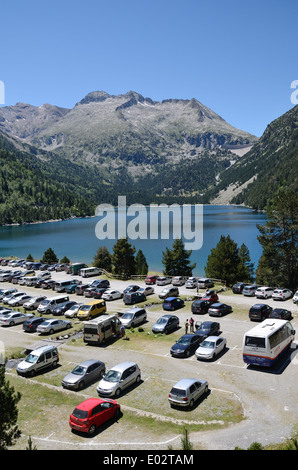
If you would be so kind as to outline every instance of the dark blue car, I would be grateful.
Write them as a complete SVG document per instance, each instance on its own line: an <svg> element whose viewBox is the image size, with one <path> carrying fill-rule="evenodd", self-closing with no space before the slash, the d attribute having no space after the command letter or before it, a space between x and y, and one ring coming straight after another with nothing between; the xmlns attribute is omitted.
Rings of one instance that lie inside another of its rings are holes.
<svg viewBox="0 0 298 470"><path fill-rule="evenodd" d="M165 299L162 306L164 310L168 310L173 311L184 307L184 301L181 299L177 297L169 297Z"/></svg>
<svg viewBox="0 0 298 470"><path fill-rule="evenodd" d="M199 346L202 341L203 341L203 337L200 336L195 334L186 334L179 338L179 340L171 347L170 351L171 355L175 357L188 357L193 354Z"/></svg>

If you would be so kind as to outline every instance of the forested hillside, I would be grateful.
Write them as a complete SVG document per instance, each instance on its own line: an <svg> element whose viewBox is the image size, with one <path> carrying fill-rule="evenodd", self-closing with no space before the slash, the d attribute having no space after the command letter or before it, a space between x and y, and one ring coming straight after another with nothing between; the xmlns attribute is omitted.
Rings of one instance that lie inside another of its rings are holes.
<svg viewBox="0 0 298 470"><path fill-rule="evenodd" d="M297 190L298 172L298 106L295 107L268 125L263 135L260 139L244 157L220 175L220 182L215 189L211 190L209 194L211 198L219 192L227 189L230 185L234 185L238 187L252 180L250 184L239 192L235 197L231 198L230 203L239 204L244 204L255 209L264 209L274 198L278 190L285 189L290 189Z"/></svg>

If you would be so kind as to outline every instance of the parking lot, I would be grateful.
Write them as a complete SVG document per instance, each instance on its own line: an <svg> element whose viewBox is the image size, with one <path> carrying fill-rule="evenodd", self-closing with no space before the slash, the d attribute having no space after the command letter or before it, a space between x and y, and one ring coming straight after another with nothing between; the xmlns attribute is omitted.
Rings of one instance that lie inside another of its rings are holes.
<svg viewBox="0 0 298 470"><path fill-rule="evenodd" d="M85 344L79 336L59 342L60 363L58 367L30 379L18 377L13 366L7 373L15 388L21 391L25 402L27 394L34 398L35 392L42 401L42 390L46 391L43 398L42 421L34 414L23 420L23 437L17 445L21 446L31 436L38 449L70 449L74 448L129 449L179 449L182 429L185 425L189 428L191 441L196 449L233 449L237 446L245 449L254 441L265 444L281 442L297 431L298 406L297 401L297 338L288 354L279 361L271 370L249 367L242 361L242 344L243 334L254 326L248 317L249 307L260 301L252 297L234 294L230 291L219 292L219 300L234 307L232 313L212 320L220 322L220 335L227 339L227 349L212 361L198 361L194 355L182 359L171 357L169 348L184 332L184 321L191 316L191 303L196 293L194 289L178 288L185 301L185 308L173 312L180 318L180 329L168 335L154 335L151 329L156 320L165 313L158 295L164 286L154 286L155 293L146 298L147 320L142 326L143 331L127 331L128 340L117 339L99 347ZM96 383L79 392L65 391L61 386L61 380L75 365L91 357L105 362L107 369L124 360L137 361L142 373L142 382L137 386L133 386L119 398L123 415L117 422L105 427L90 439L71 432L68 423L69 416L74 406L90 396L96 396ZM208 380L210 392L190 411L170 408L167 397L172 386L183 377L191 377ZM8 356L38 343L43 339L38 333L29 334L24 332L21 324L13 327L0 327L0 338ZM263 302L275 307L280 306L292 311L293 316L292 325L298 332L298 310L291 300L279 302L268 299ZM65 402L55 405L59 422L54 420L52 407L46 401L49 391L65 395ZM107 313L124 311L126 307L121 299L107 302ZM121 291L130 284L137 284L144 287L144 282L111 280L111 287ZM31 295L38 295L42 290L24 286L16 286ZM70 278L65 272L53 272L52 277L58 280ZM212 319L208 314L192 315L195 320L203 321ZM70 298L79 302L85 302L85 297L70 294ZM48 298L57 294L52 291L43 291ZM72 319L73 327L79 328L79 320ZM10 283L2 282L0 288L11 287ZM69 332L61 332L62 337Z"/></svg>

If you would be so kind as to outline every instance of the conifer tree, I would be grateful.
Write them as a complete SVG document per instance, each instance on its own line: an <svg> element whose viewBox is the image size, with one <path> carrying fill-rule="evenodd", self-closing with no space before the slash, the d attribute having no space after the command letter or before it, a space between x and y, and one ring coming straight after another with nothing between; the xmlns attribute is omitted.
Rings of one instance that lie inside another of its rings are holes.
<svg viewBox="0 0 298 470"><path fill-rule="evenodd" d="M192 272L196 265L196 263L190 265L190 258L192 251L190 250L185 250L184 245L182 239L177 239L173 241L172 249L166 248L165 252L163 252L162 262L164 266L164 270L163 271L165 275L174 276L180 275L181 276L191 276Z"/></svg>

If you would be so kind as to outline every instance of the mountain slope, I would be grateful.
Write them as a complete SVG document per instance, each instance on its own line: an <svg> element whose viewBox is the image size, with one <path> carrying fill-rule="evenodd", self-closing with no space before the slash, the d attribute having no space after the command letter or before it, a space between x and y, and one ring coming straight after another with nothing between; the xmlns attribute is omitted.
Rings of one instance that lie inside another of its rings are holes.
<svg viewBox="0 0 298 470"><path fill-rule="evenodd" d="M143 165L143 170L147 172L157 163L161 164L172 163L191 156L200 157L201 151L252 145L258 139L246 132L234 128L214 112L194 99L190 100L180 100L176 99L157 102L133 92L115 96L104 92L91 92L70 110L47 105L36 108L27 105L19 104L14 107L5 107L0 109L0 129L40 149L52 151L75 162L97 164L107 166L112 160L114 169L126 162L133 176L136 166Z"/></svg>
<svg viewBox="0 0 298 470"><path fill-rule="evenodd" d="M216 203L223 201L226 203L243 204L256 209L264 209L267 203L272 200L277 191L282 188L297 190L298 172L298 106L296 106L268 125L263 135L247 154L220 175L220 181L216 188L212 190L207 194L211 202Z"/></svg>

